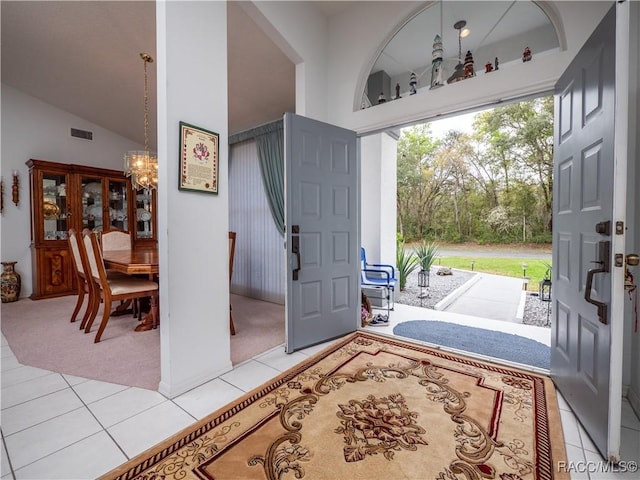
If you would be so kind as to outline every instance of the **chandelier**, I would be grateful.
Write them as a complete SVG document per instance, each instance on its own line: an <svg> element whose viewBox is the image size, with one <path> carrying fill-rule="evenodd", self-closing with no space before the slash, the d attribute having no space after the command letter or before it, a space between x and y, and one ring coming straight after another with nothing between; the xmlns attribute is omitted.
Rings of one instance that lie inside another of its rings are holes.
<svg viewBox="0 0 640 480"><path fill-rule="evenodd" d="M148 93L147 70L147 63L153 62L153 58L148 53L139 53L144 63L144 150L134 150L126 152L124 156L124 172L127 177L131 177L132 183L135 189L153 189L157 188L158 178L158 170L157 155L149 150L148 129Z"/></svg>

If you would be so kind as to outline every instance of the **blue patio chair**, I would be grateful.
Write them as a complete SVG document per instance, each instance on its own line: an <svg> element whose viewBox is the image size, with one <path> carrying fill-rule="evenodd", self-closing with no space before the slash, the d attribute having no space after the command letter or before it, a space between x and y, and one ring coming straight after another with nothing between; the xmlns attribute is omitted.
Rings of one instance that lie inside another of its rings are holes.
<svg viewBox="0 0 640 480"><path fill-rule="evenodd" d="M388 264L371 264L367 262L365 249L361 247L361 287L365 287L385 289L385 296L387 307L387 314L394 309L395 303L395 289L398 281L395 275L395 266Z"/></svg>

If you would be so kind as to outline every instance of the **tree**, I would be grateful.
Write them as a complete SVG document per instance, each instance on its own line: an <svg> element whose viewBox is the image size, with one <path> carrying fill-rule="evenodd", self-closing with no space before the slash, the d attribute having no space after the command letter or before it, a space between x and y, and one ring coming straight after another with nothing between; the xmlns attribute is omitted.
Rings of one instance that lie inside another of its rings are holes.
<svg viewBox="0 0 640 480"><path fill-rule="evenodd" d="M407 241L422 240L551 241L553 147L553 97L539 99L507 105L476 115L472 134L451 130L440 141L433 138L428 124L405 129L398 142L398 225Z"/></svg>
<svg viewBox="0 0 640 480"><path fill-rule="evenodd" d="M536 214L540 216L547 232L551 233L552 223L552 185L553 163L553 97L549 96L529 101L510 104L479 115L475 124L478 131L498 155L503 158L506 171L518 175L521 181L535 180L538 190L538 204Z"/></svg>
<svg viewBox="0 0 640 480"><path fill-rule="evenodd" d="M406 238L422 237L427 227L431 222L431 214L436 209L441 197L443 180L440 172L433 160L433 154L438 146L438 142L432 139L428 123L405 129L398 142L398 169L397 174L398 190L397 205L399 230Z"/></svg>

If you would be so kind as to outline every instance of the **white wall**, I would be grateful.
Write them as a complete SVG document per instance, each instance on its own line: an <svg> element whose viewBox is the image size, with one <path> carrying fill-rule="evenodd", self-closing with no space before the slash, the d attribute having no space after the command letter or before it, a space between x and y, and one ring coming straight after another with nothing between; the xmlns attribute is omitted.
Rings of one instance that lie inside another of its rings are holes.
<svg viewBox="0 0 640 480"><path fill-rule="evenodd" d="M4 210L0 220L2 261L17 261L16 269L22 277L21 298L32 294L32 281L30 221L31 217L28 167L24 163L31 158L62 163L71 163L119 170L123 168L123 156L125 151L143 148L139 144L23 93L15 88L2 84L1 92L2 125L1 168L5 191L4 198ZM20 204L16 207L11 200L11 172L15 169L19 170L20 188ZM70 128L92 131L94 140L90 141L70 137Z"/></svg>
<svg viewBox="0 0 640 480"><path fill-rule="evenodd" d="M258 1L251 4L242 4L242 7L251 17L283 51L296 66L296 113L322 121L327 121L327 112L328 96L332 92L327 92L328 78L327 54L328 38L328 21L312 2L300 2Z"/></svg>
<svg viewBox="0 0 640 480"><path fill-rule="evenodd" d="M369 263L378 263L395 264L396 252L397 209L396 205L397 181L397 140L393 137L386 133L366 135L361 138L361 244L366 250Z"/></svg>
<svg viewBox="0 0 640 480"><path fill-rule="evenodd" d="M160 266L161 392L172 397L231 369L230 354L228 257L228 168L227 41L226 2L157 2L158 137L159 179L158 227ZM179 120L219 133L219 193L215 195L178 190L178 166Z"/></svg>

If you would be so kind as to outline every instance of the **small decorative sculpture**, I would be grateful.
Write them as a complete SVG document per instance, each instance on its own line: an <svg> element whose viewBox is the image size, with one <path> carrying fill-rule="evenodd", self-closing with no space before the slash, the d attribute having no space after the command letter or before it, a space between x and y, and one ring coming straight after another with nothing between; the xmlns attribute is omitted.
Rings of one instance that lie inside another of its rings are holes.
<svg viewBox="0 0 640 480"><path fill-rule="evenodd" d="M468 50L465 57L464 66L464 79L468 78L473 77L475 76L474 67L474 62L473 57L470 51L471 50Z"/></svg>
<svg viewBox="0 0 640 480"><path fill-rule="evenodd" d="M499 62L498 57L495 57L495 61L494 62L495 66L494 70L499 70Z"/></svg>
<svg viewBox="0 0 640 480"><path fill-rule="evenodd" d="M491 62L489 62L485 64L485 73L489 73L493 71L493 66Z"/></svg>
<svg viewBox="0 0 640 480"><path fill-rule="evenodd" d="M441 38L439 34L437 34L434 39L432 55L432 66L431 79L430 90L444 85L443 76L442 66L443 56L443 47Z"/></svg>
<svg viewBox="0 0 640 480"><path fill-rule="evenodd" d="M401 98L400 93L400 85L398 82L395 87L396 94L394 99L396 100Z"/></svg>
<svg viewBox="0 0 640 480"><path fill-rule="evenodd" d="M386 98L383 92L381 92L378 98L378 104L386 103Z"/></svg>
<svg viewBox="0 0 640 480"><path fill-rule="evenodd" d="M522 58L523 62L527 62L531 60L532 58L532 53L528 46L526 47L523 53L523 57Z"/></svg>
<svg viewBox="0 0 640 480"><path fill-rule="evenodd" d="M409 84L410 88L410 95L413 95L417 93L416 84L417 86L417 78L415 73L411 72L410 80Z"/></svg>

